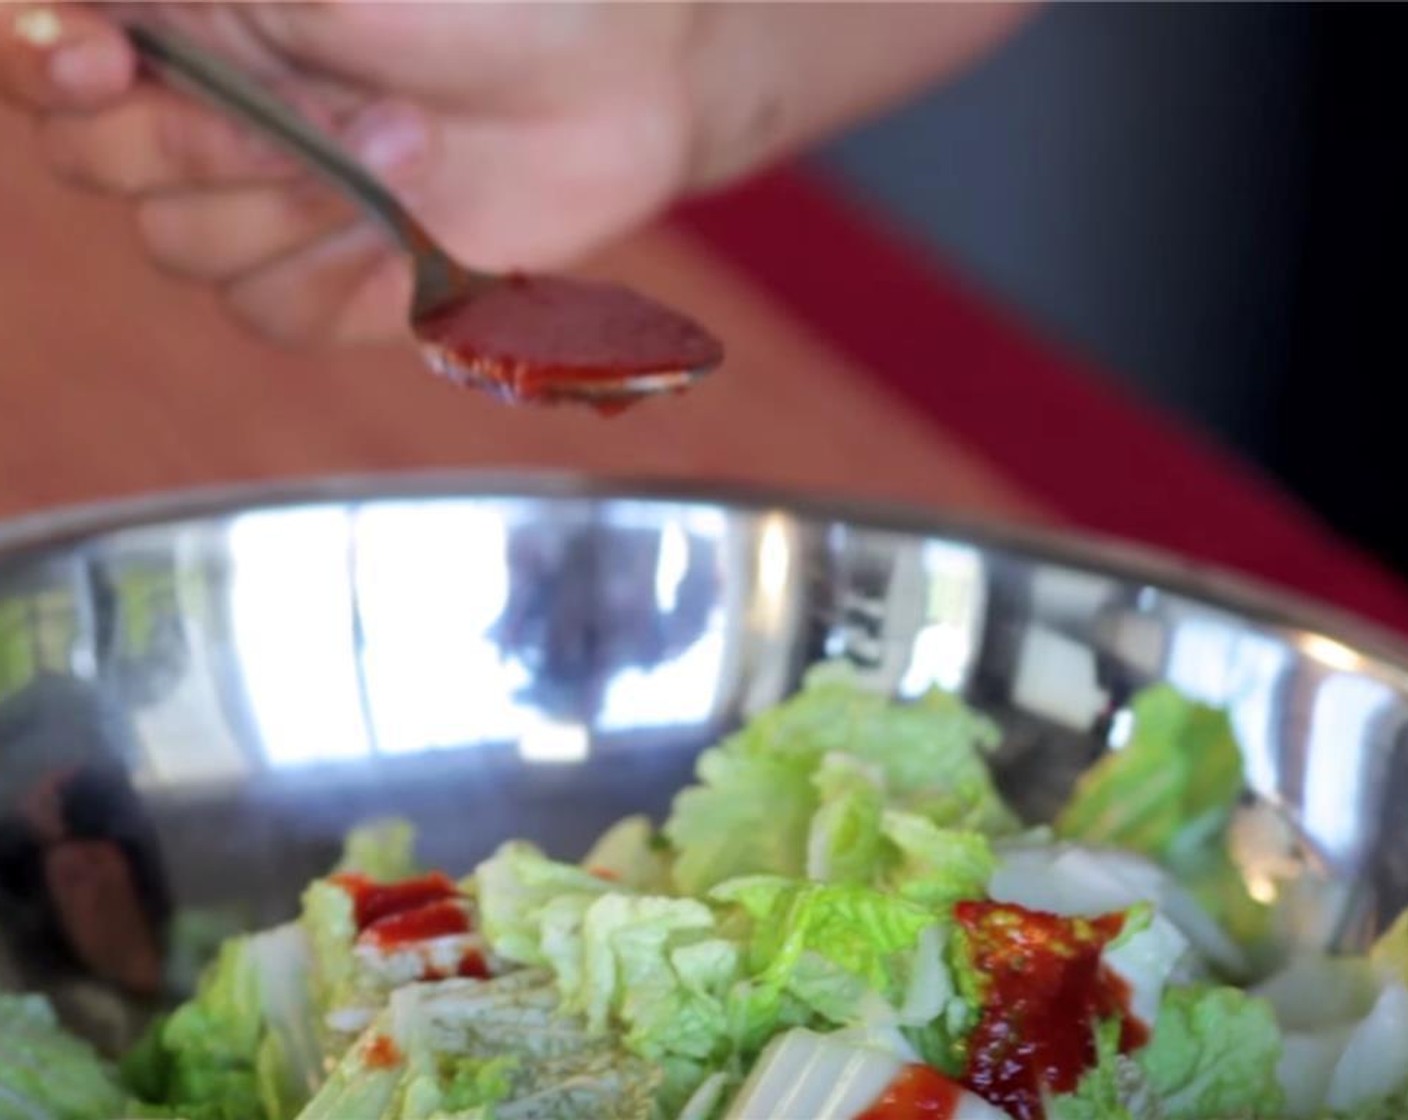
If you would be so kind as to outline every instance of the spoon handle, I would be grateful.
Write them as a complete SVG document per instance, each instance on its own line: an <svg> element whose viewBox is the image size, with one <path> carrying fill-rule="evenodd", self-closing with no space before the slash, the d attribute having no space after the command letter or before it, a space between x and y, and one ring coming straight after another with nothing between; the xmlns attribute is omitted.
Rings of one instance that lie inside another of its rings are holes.
<svg viewBox="0 0 1408 1120"><path fill-rule="evenodd" d="M244 121L320 171L329 181L367 209L409 253L418 258L439 250L432 238L387 189L330 138L238 70L179 35L133 23L126 28L127 36L143 60L170 84L184 88Z"/></svg>

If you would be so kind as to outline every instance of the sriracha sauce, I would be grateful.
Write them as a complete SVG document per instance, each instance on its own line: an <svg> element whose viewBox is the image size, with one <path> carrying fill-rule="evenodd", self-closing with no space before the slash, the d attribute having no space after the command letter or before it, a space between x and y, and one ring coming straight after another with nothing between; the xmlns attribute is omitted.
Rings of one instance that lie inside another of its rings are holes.
<svg viewBox="0 0 1408 1120"><path fill-rule="evenodd" d="M1017 1120L1044 1120L1043 1092L1069 1092L1076 1088L1081 1077L1097 1061L1095 1030L1100 1022L1115 1018L1121 1023L1121 1053L1143 1045L1149 1037L1146 1027L1129 1012L1129 986L1100 961L1103 948L1123 930L1124 915L1112 914L1092 919L1059 916L1005 903L968 901L958 903L954 915L965 937L981 981L983 1004L980 1019L968 1040L968 1058L962 1084Z"/></svg>
<svg viewBox="0 0 1408 1120"><path fill-rule="evenodd" d="M906 1066L876 1102L858 1116L855 1120L952 1120L957 1108L962 1091L960 1087L930 1067L922 1064L911 1064Z"/></svg>

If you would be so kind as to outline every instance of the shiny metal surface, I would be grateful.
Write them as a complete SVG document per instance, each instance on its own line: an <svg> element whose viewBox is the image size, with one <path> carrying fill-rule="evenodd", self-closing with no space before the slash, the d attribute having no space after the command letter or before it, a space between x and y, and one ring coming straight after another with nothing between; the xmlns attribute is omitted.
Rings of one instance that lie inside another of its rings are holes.
<svg viewBox="0 0 1408 1120"><path fill-rule="evenodd" d="M832 509L758 496L636 490L560 479L496 480L473 476L326 482L299 488L187 495L0 525L0 986L45 988L97 1037L126 1035L154 1001L188 983L199 949L230 929L291 915L303 884L330 864L344 828L370 815L404 813L421 825L424 858L460 871L508 835L530 836L561 855L574 855L609 821L632 810L664 811L697 752L745 716L788 695L807 666L827 656L851 659L876 687L907 696L937 681L997 716L1008 732L997 766L1004 791L1035 820L1055 810L1080 768L1121 741L1130 693L1158 679L1230 709L1245 749L1250 795L1238 827L1237 859L1256 895L1290 891L1304 902L1293 935L1311 944L1359 944L1408 902L1408 651L1350 622L1125 550L953 525L912 514Z"/></svg>

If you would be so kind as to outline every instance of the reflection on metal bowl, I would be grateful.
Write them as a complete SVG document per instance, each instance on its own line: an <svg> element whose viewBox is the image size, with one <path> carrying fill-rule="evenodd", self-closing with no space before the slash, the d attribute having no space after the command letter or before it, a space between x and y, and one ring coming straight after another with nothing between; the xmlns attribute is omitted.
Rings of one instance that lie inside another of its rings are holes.
<svg viewBox="0 0 1408 1120"><path fill-rule="evenodd" d="M467 477L348 481L186 496L52 515L0 527L0 986L44 989L95 1038L125 1037L165 994L188 985L201 950L232 929L291 916L301 887L330 864L344 829L371 814L403 813L421 825L426 860L464 870L507 835L530 836L560 855L576 855L603 826L631 810L663 812L698 752L747 715L783 699L816 660L845 657L877 688L908 696L937 682L998 717L1007 734L996 765L1003 792L1034 821L1052 813L1093 757L1120 744L1133 691L1159 679L1230 711L1244 748L1250 794L1236 828L1238 863L1256 897L1300 900L1295 936L1313 945L1361 945L1408 901L1408 768L1402 743L1408 703L1408 651L1349 622L1207 575L1111 547L955 525L920 515L828 507L753 494L653 490L555 479Z"/></svg>

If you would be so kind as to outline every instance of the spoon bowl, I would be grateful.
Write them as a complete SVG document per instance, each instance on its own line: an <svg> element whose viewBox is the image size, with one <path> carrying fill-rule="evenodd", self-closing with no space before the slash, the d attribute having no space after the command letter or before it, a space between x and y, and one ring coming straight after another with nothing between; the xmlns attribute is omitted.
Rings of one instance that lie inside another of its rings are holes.
<svg viewBox="0 0 1408 1120"><path fill-rule="evenodd" d="M573 278L510 276L466 297L453 294L440 305L421 309L412 323L428 364L455 382L480 387L512 400L548 403L572 399L600 405L623 405L641 396L682 390L714 365L720 357L717 343L684 317L619 286Z"/></svg>

